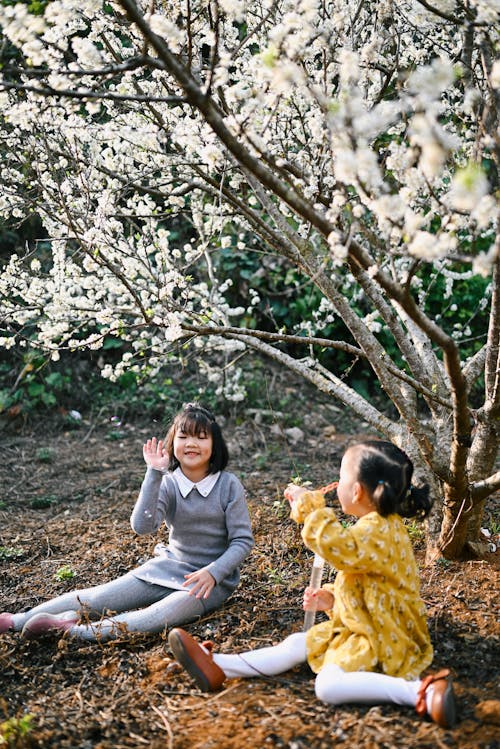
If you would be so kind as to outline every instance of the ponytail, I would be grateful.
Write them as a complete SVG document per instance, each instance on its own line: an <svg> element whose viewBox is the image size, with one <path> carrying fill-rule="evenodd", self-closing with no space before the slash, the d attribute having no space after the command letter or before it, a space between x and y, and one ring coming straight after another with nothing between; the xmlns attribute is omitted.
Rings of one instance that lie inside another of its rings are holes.
<svg viewBox="0 0 500 749"><path fill-rule="evenodd" d="M394 513L406 518L415 517L421 519L428 515L432 506L432 501L429 495L429 488L428 484L418 487L411 484L413 472L413 464L409 457L401 450L390 442L375 440L370 440L353 446L359 450L358 479L369 491L377 511L380 515L385 516Z"/></svg>
<svg viewBox="0 0 500 749"><path fill-rule="evenodd" d="M418 519L422 519L428 515L432 506L432 502L429 495L429 487L426 483L425 485L418 487L411 485L403 499L399 503L397 513L406 518L416 517Z"/></svg>

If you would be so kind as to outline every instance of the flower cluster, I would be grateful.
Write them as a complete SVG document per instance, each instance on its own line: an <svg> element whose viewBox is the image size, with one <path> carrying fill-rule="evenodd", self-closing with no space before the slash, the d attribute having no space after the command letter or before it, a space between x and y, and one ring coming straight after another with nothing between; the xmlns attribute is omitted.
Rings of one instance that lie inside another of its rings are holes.
<svg viewBox="0 0 500 749"><path fill-rule="evenodd" d="M24 2L0 8L0 25L20 64L4 65L0 87L2 149L0 215L20 220L36 209L48 238L41 253L36 245L11 257L0 274L0 287L10 332L0 342L9 347L25 325L36 326L38 343L55 352L58 347L99 347L110 333L129 343L129 351L117 368L103 371L110 378L147 360L156 367L193 325L230 326L254 313L263 302L258 284L250 282L245 303L234 304L234 288L220 273L219 253L257 251L281 256L310 275L323 294L301 329L312 334L340 316L365 351L374 350L373 363L383 360L376 335L393 314L405 317L380 280L383 272L402 288L408 279L425 307L426 276L409 270L426 263L432 278L461 264L486 277L496 259L494 239L498 224L498 208L491 176L496 135L491 104L500 86L500 65L484 54L496 16L492 3L475 0L468 4L477 21L475 45L464 63L464 24L453 16L455 1L435 2L436 13L411 0L361 3L353 15L351 0L283 0L217 0L212 2L174 0L154 7L146 0L137 3L147 33L127 17L119 0L52 0L41 15L33 15ZM369 269L353 273L352 247L369 255ZM243 393L236 375L220 392L238 399ZM227 351L228 339L214 335L212 347ZM417 361L404 349L401 356L418 370Z"/></svg>

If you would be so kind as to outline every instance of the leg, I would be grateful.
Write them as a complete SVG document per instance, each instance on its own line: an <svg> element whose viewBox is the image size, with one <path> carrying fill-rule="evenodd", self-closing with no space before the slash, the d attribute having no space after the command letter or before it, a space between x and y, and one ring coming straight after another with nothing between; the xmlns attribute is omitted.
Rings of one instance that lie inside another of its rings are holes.
<svg viewBox="0 0 500 749"><path fill-rule="evenodd" d="M201 600L189 595L188 591L175 590L163 588L163 598L144 608L125 612L112 617L108 617L94 623L77 625L72 626L69 630L69 636L90 641L111 639L124 632L132 632L153 633L194 620L205 613L204 606Z"/></svg>
<svg viewBox="0 0 500 749"><path fill-rule="evenodd" d="M271 676L287 670L306 661L305 633L294 633L276 646L246 652L240 655L212 654L211 643L200 644L183 629L175 628L169 632L169 645L177 661L185 668L201 690L205 692L215 691L222 686L226 678L261 676Z"/></svg>
<svg viewBox="0 0 500 749"><path fill-rule="evenodd" d="M316 696L323 702L336 705L347 703L370 704L379 704L387 702L403 705L415 706L417 698L420 681L407 681L402 678L391 677L381 673L369 672L346 672L334 664L328 664L322 668L316 678L315 685Z"/></svg>
<svg viewBox="0 0 500 749"><path fill-rule="evenodd" d="M264 676L270 676L282 673L306 661L306 640L305 633L299 632L291 635L277 645L237 654L213 654L213 660L224 672L227 678L234 678Z"/></svg>
<svg viewBox="0 0 500 749"><path fill-rule="evenodd" d="M103 615L106 610L121 612L130 608L132 609L151 604L164 595L166 589L161 586L151 585L137 578L131 572L123 576L104 584L89 588L69 592L43 603L24 613L12 615L13 627L16 631L21 630L26 622L34 616L41 613L58 614L65 612L77 612L83 609Z"/></svg>
<svg viewBox="0 0 500 749"><path fill-rule="evenodd" d="M458 718L453 688L448 670L444 670L420 680L408 681L404 679L373 672L345 672L339 667L333 664L327 664L317 676L315 683L316 696L324 702L335 705L347 703L370 704L392 703L414 707L419 715L429 715L433 721L445 728L452 728Z"/></svg>

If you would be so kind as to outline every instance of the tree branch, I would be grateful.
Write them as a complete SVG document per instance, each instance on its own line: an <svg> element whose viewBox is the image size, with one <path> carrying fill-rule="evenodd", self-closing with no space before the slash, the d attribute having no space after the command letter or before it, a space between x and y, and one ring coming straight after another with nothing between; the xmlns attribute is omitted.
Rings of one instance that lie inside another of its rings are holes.
<svg viewBox="0 0 500 749"><path fill-rule="evenodd" d="M467 361L462 370L463 375L467 384L469 390L471 386L484 371L486 359L488 352L487 345L485 345Z"/></svg>
<svg viewBox="0 0 500 749"><path fill-rule="evenodd" d="M500 470L488 478L475 482L471 484L470 491L474 501L480 501L484 499L500 488Z"/></svg>
<svg viewBox="0 0 500 749"><path fill-rule="evenodd" d="M256 338L261 340L265 340L296 345L313 346L319 346L323 348L329 348L342 351L356 357L363 357L365 356L362 350L343 341L335 341L318 337L293 335L227 326L218 326L198 325L182 322L180 327L187 331L195 333L199 335L216 335L232 337L232 338L243 335Z"/></svg>
<svg viewBox="0 0 500 749"><path fill-rule="evenodd" d="M432 5L425 0L416 0L421 5L427 10L433 14L441 18L454 24L455 25L459 23L459 20L454 16L448 14Z"/></svg>
<svg viewBox="0 0 500 749"><path fill-rule="evenodd" d="M172 104L186 103L186 98L177 96L157 97L149 95L137 95L115 94L111 92L98 92L90 90L78 91L67 89L55 89L49 86L43 88L24 84L8 83L4 81L0 81L0 89L7 90L25 91L45 97L56 97L80 100L95 100L99 99L103 100L141 102L158 102Z"/></svg>
<svg viewBox="0 0 500 749"><path fill-rule="evenodd" d="M206 122L219 137L226 147L235 157L237 161L257 177L261 183L279 197L301 216L311 223L326 237L331 233L333 226L304 199L297 191L275 175L280 169L271 169L242 146L241 140L229 130L224 121L224 115L219 109L212 98L207 95L181 62L170 50L164 40L152 32L134 0L118 0L131 21L136 24L144 36L148 39L167 69L184 91L188 102L201 112Z"/></svg>
<svg viewBox="0 0 500 749"><path fill-rule="evenodd" d="M491 309L489 323L487 343L487 354L485 364L485 399L490 401L494 404L500 403L500 287L500 236L496 237L496 256L493 271Z"/></svg>
<svg viewBox="0 0 500 749"><path fill-rule="evenodd" d="M321 391L337 399L352 410L359 416L388 437L395 440L399 438L399 427L379 411L371 404L350 388L340 379L329 372L328 379L323 376L316 363L310 367L285 353L251 336L241 335L233 337L264 354L270 358L283 364L289 369L299 374Z"/></svg>

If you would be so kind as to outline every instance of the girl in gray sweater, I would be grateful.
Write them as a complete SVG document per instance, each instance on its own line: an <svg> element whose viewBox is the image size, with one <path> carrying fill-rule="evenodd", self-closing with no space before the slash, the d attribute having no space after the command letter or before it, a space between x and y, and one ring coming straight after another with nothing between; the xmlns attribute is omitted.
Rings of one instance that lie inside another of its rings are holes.
<svg viewBox="0 0 500 749"><path fill-rule="evenodd" d="M228 598L239 583L239 567L254 545L249 515L242 485L235 475L224 470L228 461L228 451L219 426L211 412L196 403L188 403L175 417L164 441L150 438L142 448L147 468L139 495L131 516L131 526L138 535L155 533L164 521L169 530L168 544L157 544L153 558L120 578L98 586L66 593L22 614L0 613L0 633L10 630L21 631L24 637L35 638L50 632L67 632L68 636L85 640L105 640L126 632L154 633L191 621L218 607Z"/></svg>

